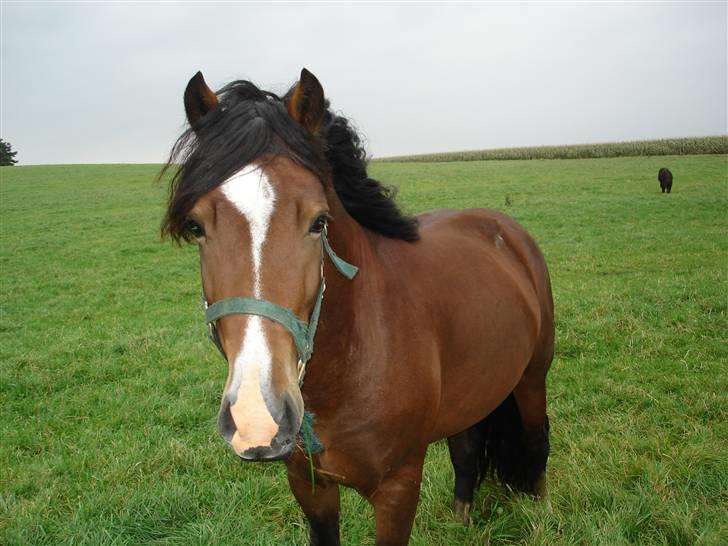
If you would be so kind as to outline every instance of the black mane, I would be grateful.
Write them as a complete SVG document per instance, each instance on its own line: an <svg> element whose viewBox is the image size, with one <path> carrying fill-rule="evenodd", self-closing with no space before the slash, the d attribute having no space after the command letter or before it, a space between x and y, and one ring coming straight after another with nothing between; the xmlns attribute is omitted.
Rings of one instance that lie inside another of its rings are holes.
<svg viewBox="0 0 728 546"><path fill-rule="evenodd" d="M364 227L387 237L415 241L419 238L416 218L402 214L394 200L396 190L368 177L366 153L357 134L345 118L332 112L327 101L319 137L312 137L288 115L286 104L293 90L282 97L260 89L250 81L233 81L217 92L219 104L195 125L184 132L174 146L162 175L172 166L179 165L170 182L168 205L161 232L176 240L187 239L186 217L196 201L236 172L263 154L283 155L314 172L323 180L331 177L336 191L343 205L351 216Z"/></svg>

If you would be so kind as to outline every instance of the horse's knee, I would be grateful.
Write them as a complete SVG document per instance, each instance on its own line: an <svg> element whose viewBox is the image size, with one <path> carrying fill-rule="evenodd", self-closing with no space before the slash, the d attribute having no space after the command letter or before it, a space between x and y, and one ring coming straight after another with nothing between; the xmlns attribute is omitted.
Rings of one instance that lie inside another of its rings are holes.
<svg viewBox="0 0 728 546"><path fill-rule="evenodd" d="M408 463L401 467L392 471L380 484L375 493L368 499L374 508L376 524L376 545L405 546L408 542L415 515L419 497L424 459L424 451L414 455Z"/></svg>
<svg viewBox="0 0 728 546"><path fill-rule="evenodd" d="M309 523L310 537L311 546L338 546L340 542L339 522L340 518L340 497L338 484L316 477L312 484L304 459L297 458L297 453L288 466L288 480L291 489Z"/></svg>
<svg viewBox="0 0 728 546"><path fill-rule="evenodd" d="M310 534L310 542L311 546L340 546L339 513L323 518L308 518Z"/></svg>

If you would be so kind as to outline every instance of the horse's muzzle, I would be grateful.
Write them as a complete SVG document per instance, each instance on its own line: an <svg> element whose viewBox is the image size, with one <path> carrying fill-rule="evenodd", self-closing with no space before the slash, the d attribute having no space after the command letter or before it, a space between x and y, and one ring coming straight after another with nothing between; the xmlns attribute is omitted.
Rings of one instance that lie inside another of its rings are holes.
<svg viewBox="0 0 728 546"><path fill-rule="evenodd" d="M240 452L233 440L237 428L230 412L230 404L228 399L224 397L218 420L218 429L227 442L231 444L240 458L246 461L268 462L288 459L294 451L296 444L296 438L301 425L302 417L291 397L287 395L284 400L282 409L275 420L278 429L274 437L264 445L252 446Z"/></svg>
<svg viewBox="0 0 728 546"><path fill-rule="evenodd" d="M295 437L286 439L279 439L278 434L272 441L270 446L262 447L255 447L247 450L238 456L243 460L253 462L271 462L281 460L287 460L291 455L295 447Z"/></svg>

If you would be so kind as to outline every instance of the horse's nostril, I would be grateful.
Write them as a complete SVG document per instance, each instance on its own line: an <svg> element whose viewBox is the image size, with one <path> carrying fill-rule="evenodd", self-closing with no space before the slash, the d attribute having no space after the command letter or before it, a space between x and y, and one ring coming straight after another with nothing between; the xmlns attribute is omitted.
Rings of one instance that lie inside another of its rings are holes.
<svg viewBox="0 0 728 546"><path fill-rule="evenodd" d="M217 426L218 430L225 439L225 440L229 442L231 441L236 430L236 427L230 409L231 405L226 395L222 401L220 410L218 416L218 421Z"/></svg>
<svg viewBox="0 0 728 546"><path fill-rule="evenodd" d="M279 425L280 427L278 436L286 438L288 442L297 435L302 415L301 416L290 394L285 396L284 405L284 410L283 417Z"/></svg>

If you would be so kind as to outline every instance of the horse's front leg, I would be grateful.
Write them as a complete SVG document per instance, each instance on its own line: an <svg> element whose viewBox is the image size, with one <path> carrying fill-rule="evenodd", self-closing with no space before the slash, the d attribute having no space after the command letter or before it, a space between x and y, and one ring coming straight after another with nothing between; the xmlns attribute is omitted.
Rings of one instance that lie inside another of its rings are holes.
<svg viewBox="0 0 728 546"><path fill-rule="evenodd" d="M314 486L311 482L310 471L307 460L302 457L304 461L296 460L288 464L288 478L291 490L301 507L309 523L311 546L340 546L339 520L340 508L339 485L332 481L316 478Z"/></svg>
<svg viewBox="0 0 728 546"><path fill-rule="evenodd" d="M375 510L376 528L376 546L407 546L413 525L419 498L423 466L425 454L423 450L418 456L410 458L406 464L390 472L380 483L376 491L369 499Z"/></svg>

